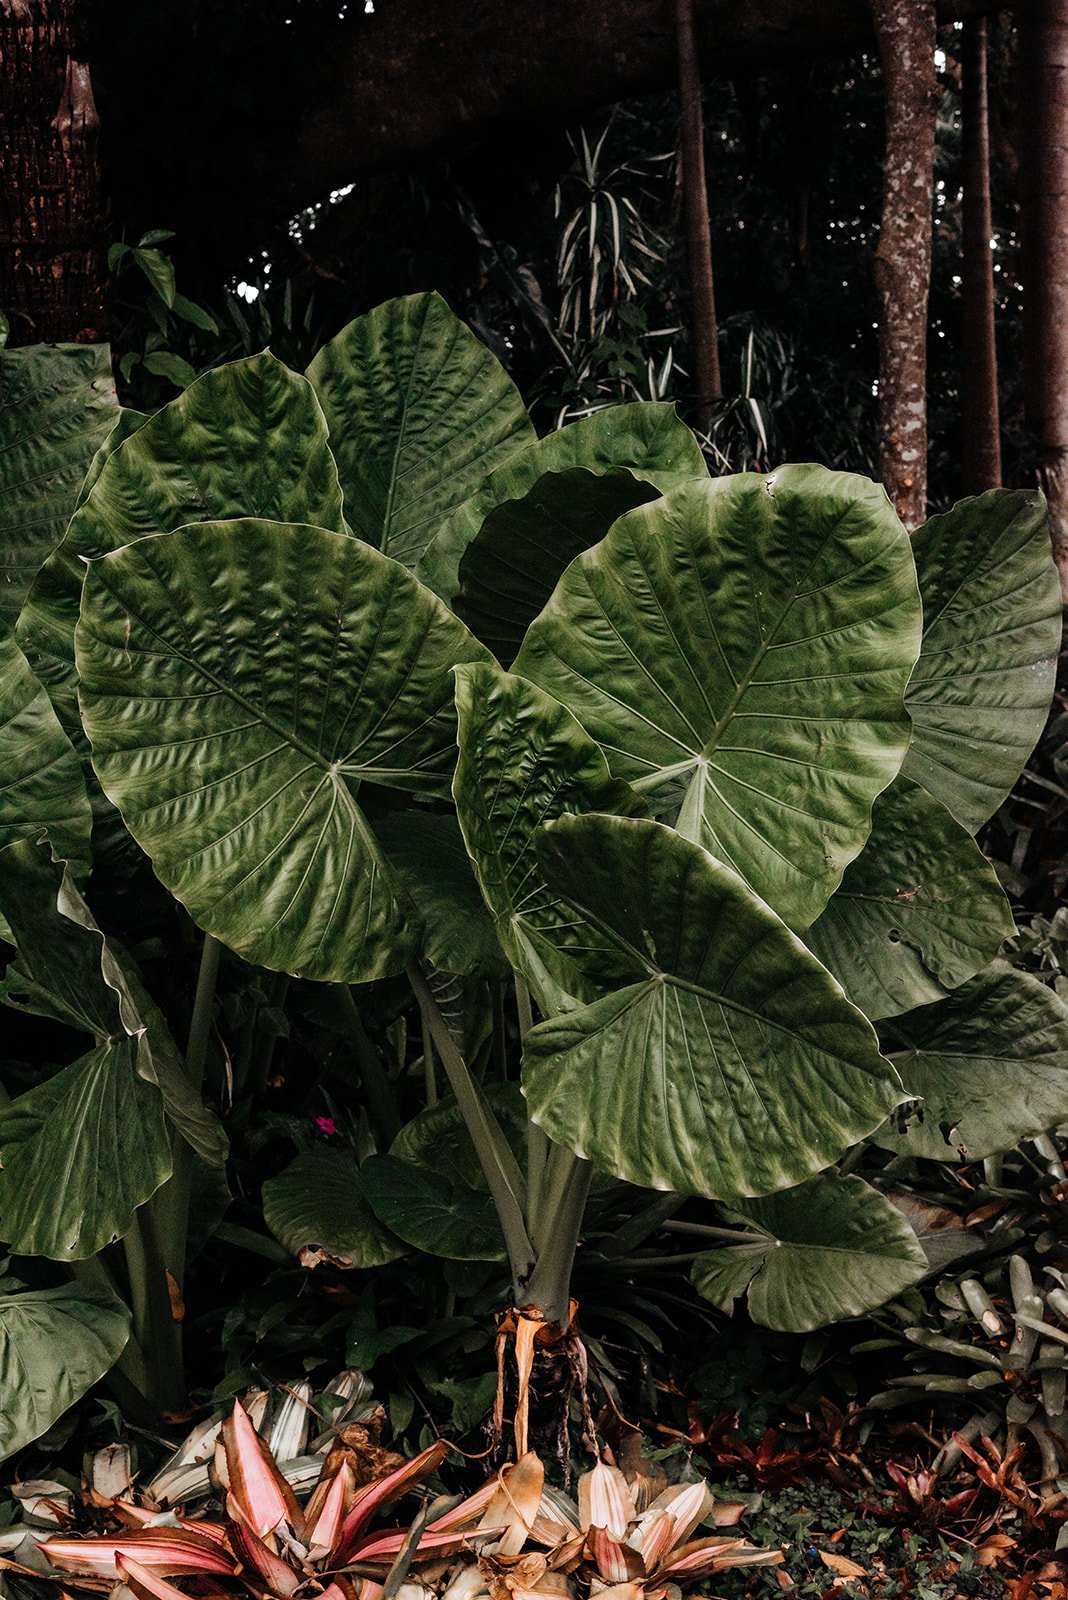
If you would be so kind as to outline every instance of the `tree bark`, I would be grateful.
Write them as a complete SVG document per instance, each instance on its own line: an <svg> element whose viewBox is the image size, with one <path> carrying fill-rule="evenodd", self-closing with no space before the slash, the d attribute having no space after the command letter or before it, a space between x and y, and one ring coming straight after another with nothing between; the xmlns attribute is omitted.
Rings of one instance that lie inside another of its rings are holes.
<svg viewBox="0 0 1068 1600"><path fill-rule="evenodd" d="M962 179L963 203L962 273L963 291L962 394L963 445L962 478L965 494L975 494L1000 486L1002 479L994 288L987 87L987 24L984 17L964 23L962 71Z"/></svg>
<svg viewBox="0 0 1068 1600"><path fill-rule="evenodd" d="M12 320L11 342L94 342L106 337L104 208L97 151L98 122L88 64L85 0L0 0L0 136L5 154L5 178L0 190L0 306Z"/></svg>
<svg viewBox="0 0 1068 1600"><path fill-rule="evenodd" d="M886 139L882 220L875 260L875 278L880 307L879 332L880 474L898 514L909 529L918 527L926 516L926 344L932 249L933 168L937 87L934 60L938 24L934 0L871 0L885 89Z"/></svg>
<svg viewBox="0 0 1068 1600"><path fill-rule="evenodd" d="M686 221L691 299L692 338L697 399L695 421L699 432L707 433L710 428L715 405L722 393L718 343L718 328L714 287L710 224L704 154L704 132L700 74L694 25L694 0L677 0L676 13L681 121L681 165L684 211Z"/></svg>
<svg viewBox="0 0 1068 1600"><path fill-rule="evenodd" d="M1020 12L1020 100L1024 121L1021 174L1024 298L1022 368L1025 417L1032 444L1036 476L1049 502L1053 554L1061 574L1062 594L1068 602L1068 268L1068 0L1034 0Z"/></svg>
<svg viewBox="0 0 1068 1600"><path fill-rule="evenodd" d="M192 261L228 259L229 270L239 269L267 230L344 185L487 144L532 139L531 129L557 129L622 98L671 88L678 82L674 6L664 0L548 0L522 8L510 0L380 0L371 15L355 4L326 30L326 7L261 0L183 0L182 5L110 0L101 9L99 48L93 65L108 135L108 184L118 213L177 230L176 247ZM726 77L826 55L845 56L873 43L869 0L695 0L696 43L705 68ZM994 9L999 0L938 0L940 21ZM242 114L230 113L228 80L241 81ZM255 71L248 71L252 35L255 39Z"/></svg>

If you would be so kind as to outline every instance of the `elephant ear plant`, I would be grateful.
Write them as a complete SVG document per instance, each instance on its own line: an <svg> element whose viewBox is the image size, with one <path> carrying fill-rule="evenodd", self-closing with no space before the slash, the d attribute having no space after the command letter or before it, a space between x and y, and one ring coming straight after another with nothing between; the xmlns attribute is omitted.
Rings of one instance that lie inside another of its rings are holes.
<svg viewBox="0 0 1068 1600"><path fill-rule="evenodd" d="M503 369L434 295L385 304L338 335L300 378L265 353L214 371L112 448L24 601L17 636L52 701L39 714L83 755L95 815L125 827L204 935L204 994L221 944L268 970L332 986L360 1044L364 1091L388 1096L352 987L406 974L421 1022L427 1107L365 1160L317 1149L265 1186L265 1216L286 1247L368 1267L415 1249L462 1259L508 1259L518 1373L517 1450L526 1449L526 1385L539 1360L579 1366L570 1277L592 1183L658 1191L647 1233L693 1196L718 1205L692 1269L697 1292L724 1309L746 1294L752 1314L774 1328L807 1328L881 1304L924 1274L928 1261L905 1216L876 1185L836 1164L985 1155L1068 1116L1068 1032L1063 1005L1029 978L995 965L1012 917L973 834L1014 784L1049 709L1060 612L1040 497L999 491L966 501L910 538L875 484L810 464L712 480L693 437L666 405L613 407L538 441ZM159 1092L169 1140L192 1145L196 1086L168 1074L172 1054L135 996L107 1044L131 1057L127 1078ZM51 867L27 824L4 858L0 911ZM0 1120L0 1158L46 1136L15 1104ZM518 1075L506 1058L502 979L512 985L523 1059ZM74 861L67 817L31 814L56 855ZM451 1006L459 981L498 1000L473 1020ZM32 965L33 937L11 919L22 966ZM487 1055L504 1065L504 1082L486 1079Z"/></svg>

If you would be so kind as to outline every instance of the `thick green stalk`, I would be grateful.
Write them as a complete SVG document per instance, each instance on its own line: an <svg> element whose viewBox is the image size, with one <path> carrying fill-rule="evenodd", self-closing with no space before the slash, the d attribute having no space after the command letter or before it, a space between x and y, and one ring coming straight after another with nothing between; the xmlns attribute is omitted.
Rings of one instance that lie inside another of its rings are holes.
<svg viewBox="0 0 1068 1600"><path fill-rule="evenodd" d="M615 1260L627 1251L635 1249L660 1228L684 1205L688 1197L677 1193L667 1192L657 1195L652 1202L623 1224L608 1238L599 1240L599 1248L603 1254L609 1255Z"/></svg>
<svg viewBox="0 0 1068 1600"><path fill-rule="evenodd" d="M592 1164L572 1155L569 1168L559 1163L559 1171L567 1171L551 1215L544 1243L538 1252L536 1265L525 1287L525 1301L534 1305L547 1322L559 1324L566 1322L569 1310L571 1278L593 1171Z"/></svg>
<svg viewBox="0 0 1068 1600"><path fill-rule="evenodd" d="M514 1281L517 1287L529 1277L535 1253L527 1232L520 1198L522 1180L518 1166L496 1118L484 1100L456 1044L419 965L413 961L407 969L410 982L486 1178L502 1230Z"/></svg>
<svg viewBox="0 0 1068 1600"><path fill-rule="evenodd" d="M549 1138L540 1127L528 1118L526 1131L527 1159L526 1219L533 1238L538 1205L546 1167L552 1147ZM521 1047L533 1025L533 1010L528 986L522 976L516 973L514 978Z"/></svg>
<svg viewBox="0 0 1068 1600"><path fill-rule="evenodd" d="M221 943L210 934L205 934L202 950L186 1052L186 1070L191 1081L197 1088L203 1083L212 1023L217 979L222 949Z"/></svg>

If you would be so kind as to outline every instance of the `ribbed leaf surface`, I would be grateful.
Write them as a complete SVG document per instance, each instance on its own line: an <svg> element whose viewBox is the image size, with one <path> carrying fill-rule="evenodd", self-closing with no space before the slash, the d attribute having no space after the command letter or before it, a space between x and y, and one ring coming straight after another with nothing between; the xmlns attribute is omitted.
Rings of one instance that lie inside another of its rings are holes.
<svg viewBox="0 0 1068 1600"><path fill-rule="evenodd" d="M623 1179L648 1187L727 1198L790 1187L825 1167L879 1124L903 1096L895 1072L879 1055L874 1030L797 938L733 873L662 825L642 820L567 816L547 825L539 839L538 858L549 886L578 906L636 974L632 982L590 1006L536 1026L526 1038L522 1085L534 1120L553 1138Z"/></svg>
<svg viewBox="0 0 1068 1600"><path fill-rule="evenodd" d="M995 874L969 835L940 802L901 776L874 803L871 835L824 911L805 936L809 948L839 980L852 1000L872 1021L938 1001L990 963L1015 928L1009 906Z"/></svg>
<svg viewBox="0 0 1068 1600"><path fill-rule="evenodd" d="M525 976L543 1012L547 1015L600 993L618 967L617 953L578 913L544 882L534 847L535 831L547 820L567 812L592 811L630 813L643 809L637 795L611 776L603 754L564 707L534 686L489 664L475 664L456 670L460 754L453 787L461 828L501 945L513 965ZM565 950L576 944L600 955L600 968L579 967Z"/></svg>
<svg viewBox="0 0 1068 1600"><path fill-rule="evenodd" d="M678 818L679 829L734 868L796 931L811 925L868 835L873 798L897 775L910 733L902 696L920 644L920 608L909 540L881 489L863 479L804 465L695 484L623 516L599 545L570 564L546 608L530 628L514 668L565 704L605 751L614 774L647 789L655 808Z"/></svg>
<svg viewBox="0 0 1068 1600"><path fill-rule="evenodd" d="M129 1312L110 1291L91 1283L76 1282L45 1290L0 1296L0 1391L5 1397L0 1413L0 1461L37 1438L107 1372L121 1353L129 1335Z"/></svg>
<svg viewBox="0 0 1068 1600"><path fill-rule="evenodd" d="M0 621L13 624L36 572L61 537L77 501L79 489L95 453L117 421L118 409L108 346L36 346L0 351Z"/></svg>
<svg viewBox="0 0 1068 1600"><path fill-rule="evenodd" d="M305 523L344 532L341 487L328 445L326 423L311 386L267 352L207 372L117 448L102 465L96 483L34 583L19 621L19 637L33 664L45 680L64 720L74 716L74 634L87 561L148 535L170 531L189 523L250 516Z"/></svg>
<svg viewBox="0 0 1068 1600"><path fill-rule="evenodd" d="M979 1160L1068 1120L1068 1006L1043 983L998 962L947 998L886 1023L880 1031L884 1050L897 1069L909 1094L923 1098L923 1120L911 1123L904 1134L883 1128L875 1138L878 1145L934 1160Z"/></svg>
<svg viewBox="0 0 1068 1600"><path fill-rule="evenodd" d="M406 1246L379 1224L365 1195L357 1165L349 1152L323 1147L301 1153L280 1175L263 1184L264 1220L279 1242L305 1265L313 1266L325 1258L339 1267L365 1269L393 1261L407 1253Z"/></svg>
<svg viewBox="0 0 1068 1600"><path fill-rule="evenodd" d="M4 624L0 621L0 850L18 838L37 837L46 830L57 855L69 861L79 876L89 867L92 818L80 761L62 729L43 686L38 682Z"/></svg>
<svg viewBox="0 0 1068 1600"><path fill-rule="evenodd" d="M1052 696L1061 632L1060 589L1051 556L1045 501L1038 492L996 490L959 502L947 513L932 518L915 534L913 543L924 608L924 644L906 696L915 731L903 770L938 798L972 834L992 815L1014 784L1043 727Z"/></svg>
<svg viewBox="0 0 1068 1600"><path fill-rule="evenodd" d="M635 486L643 482L659 490L669 489L685 478L708 478L708 468L692 431L679 419L672 404L642 402L604 408L528 444L501 464L449 518L427 550L418 575L449 602L462 584L469 605L482 595L487 613L497 614L499 585L506 582L511 598L520 600L530 621L550 592L566 562L556 555L557 536L574 544L592 515L575 493L569 508L554 494L551 516L556 526L545 530L553 550L548 592L529 610L540 574L533 527L526 523L512 575L503 570L510 557L508 542L516 527L508 519L486 528L486 518L509 502L525 502L545 474L566 474L570 480L575 470L616 477L616 483L601 487L609 505L622 494L634 495L633 505L651 498ZM536 501L526 507L536 512Z"/></svg>
<svg viewBox="0 0 1068 1600"><path fill-rule="evenodd" d="M318 353L307 371L324 407L346 497L346 515L354 532L412 569L431 540L452 509L464 502L496 465L535 437L518 391L498 361L437 294L419 294L387 302L350 324Z"/></svg>
<svg viewBox="0 0 1068 1600"><path fill-rule="evenodd" d="M89 1053L0 1110L0 1234L16 1253L43 1255L56 1260L85 1259L129 1230L136 1211L172 1173L171 1154L160 1091L137 1072L138 1040L124 1035Z"/></svg>
<svg viewBox="0 0 1068 1600"><path fill-rule="evenodd" d="M901 1212L879 1193L857 1177L825 1173L796 1188L750 1202L726 1212L728 1220L745 1228L736 1244L702 1254L695 1262L690 1276L700 1295L729 1314L744 1294L753 1320L763 1326L787 1332L804 1332L847 1318L866 1314L921 1279L927 1271L927 1257Z"/></svg>
<svg viewBox="0 0 1068 1600"><path fill-rule="evenodd" d="M100 782L165 883L203 928L258 965L327 981L367 981L402 969L414 945L383 856L356 799L362 780L426 795L447 793L456 752L451 666L487 655L458 620L401 567L359 540L313 528L242 520L198 525L131 545L92 564L86 582L77 651L83 713Z"/></svg>

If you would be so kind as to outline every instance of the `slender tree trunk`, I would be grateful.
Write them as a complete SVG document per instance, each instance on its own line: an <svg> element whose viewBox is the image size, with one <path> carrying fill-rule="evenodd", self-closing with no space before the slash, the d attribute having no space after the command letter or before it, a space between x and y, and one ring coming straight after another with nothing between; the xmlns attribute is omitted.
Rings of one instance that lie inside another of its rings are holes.
<svg viewBox="0 0 1068 1600"><path fill-rule="evenodd" d="M710 225L704 157L704 136L700 75L694 27L694 0L676 0L679 79L681 110L681 164L690 276L692 331L697 398L695 420L699 431L708 432L716 402L722 394L712 260Z"/></svg>
<svg viewBox="0 0 1068 1600"><path fill-rule="evenodd" d="M1022 366L1025 416L1033 447L1036 474L1049 502L1054 556L1061 574L1062 593L1068 601L1068 0L1032 0L1020 9L1020 100L1024 122L1021 175L1024 298Z"/></svg>
<svg viewBox="0 0 1068 1600"><path fill-rule="evenodd" d="M963 486L966 494L975 494L1001 485L1000 424L995 319L987 89L987 19L979 17L964 24L962 65L963 313L962 383L963 393Z"/></svg>
<svg viewBox="0 0 1068 1600"><path fill-rule="evenodd" d="M87 59L86 20L87 0L0 0L0 140L4 153L4 180L0 188L0 307L12 321L12 342L94 341L105 337L104 209L97 151L97 117Z"/></svg>
<svg viewBox="0 0 1068 1600"><path fill-rule="evenodd" d="M875 260L875 278L880 307L879 336L880 472L897 513L911 530L923 522L926 512L926 344L932 246L933 172L937 84L935 70L936 0L872 0L872 11L884 79L886 110L886 145L882 220Z"/></svg>

